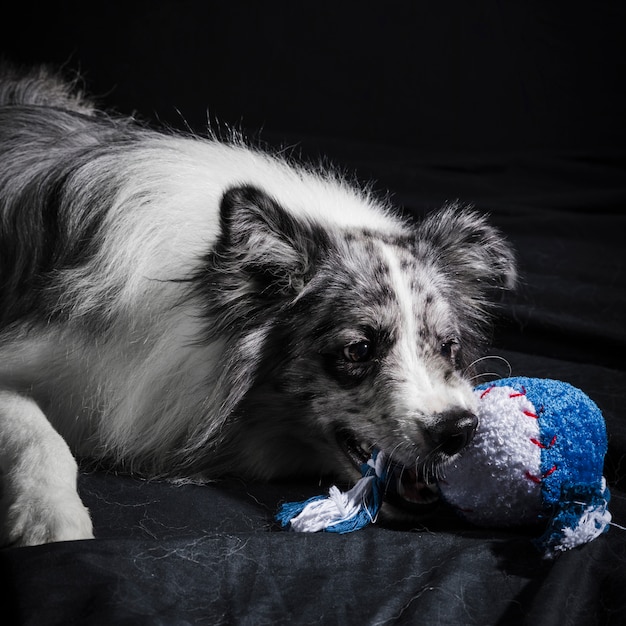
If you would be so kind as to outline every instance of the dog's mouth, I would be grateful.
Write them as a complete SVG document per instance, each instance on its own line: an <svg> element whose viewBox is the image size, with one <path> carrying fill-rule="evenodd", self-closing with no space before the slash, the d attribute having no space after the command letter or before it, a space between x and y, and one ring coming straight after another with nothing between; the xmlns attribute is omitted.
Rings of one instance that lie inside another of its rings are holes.
<svg viewBox="0 0 626 626"><path fill-rule="evenodd" d="M427 480L422 469L418 467L410 467L388 460L387 483L384 499L391 504L400 508L414 510L423 514L425 507L429 507L438 502L439 498L439 490L435 482ZM337 432L337 440L342 450L353 466L361 473L361 469L371 458L374 447L370 442L359 440L353 432L344 429Z"/></svg>

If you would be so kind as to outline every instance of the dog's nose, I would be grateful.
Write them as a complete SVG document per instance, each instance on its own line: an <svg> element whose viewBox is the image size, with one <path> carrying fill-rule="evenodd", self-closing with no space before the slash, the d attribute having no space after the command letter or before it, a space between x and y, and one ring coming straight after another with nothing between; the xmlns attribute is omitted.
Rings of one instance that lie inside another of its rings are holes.
<svg viewBox="0 0 626 626"><path fill-rule="evenodd" d="M451 457L458 453L470 443L474 436L478 425L478 418L472 413L465 410L452 410L445 413L440 414L438 419L436 425L429 430L429 435L433 446L433 450L445 455Z"/></svg>

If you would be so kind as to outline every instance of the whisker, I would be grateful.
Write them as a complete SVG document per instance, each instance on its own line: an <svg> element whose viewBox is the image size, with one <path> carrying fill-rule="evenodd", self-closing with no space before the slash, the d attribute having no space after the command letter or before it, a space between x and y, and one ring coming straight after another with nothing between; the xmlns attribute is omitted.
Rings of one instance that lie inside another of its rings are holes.
<svg viewBox="0 0 626 626"><path fill-rule="evenodd" d="M387 478L385 486L385 491L387 491L389 487L391 481L394 474L391 469L394 464L393 459L394 454L402 444L398 443L389 454L386 460L386 470ZM399 464L401 466L400 479L404 471L404 464Z"/></svg>
<svg viewBox="0 0 626 626"><path fill-rule="evenodd" d="M399 448L401 448L403 444L401 441L400 443L396 444L396 445L390 452L387 459L388 465L388 469L393 463L393 456Z"/></svg>
<svg viewBox="0 0 626 626"><path fill-rule="evenodd" d="M492 377L496 379L501 378L503 377L498 373L496 372L485 372L483 373L477 374L468 378L469 381L472 382L476 381L478 379L488 377Z"/></svg>
<svg viewBox="0 0 626 626"><path fill-rule="evenodd" d="M467 373L479 363L488 360L492 360L501 361L505 363L508 369L508 372L506 376L503 376L497 372L493 372L478 374L472 377L470 380L473 380L478 377L485 376L494 376L502 378L505 377L510 377L512 374L512 366L510 362L505 358L501 356L497 355L488 355L476 359L465 368L464 373Z"/></svg>

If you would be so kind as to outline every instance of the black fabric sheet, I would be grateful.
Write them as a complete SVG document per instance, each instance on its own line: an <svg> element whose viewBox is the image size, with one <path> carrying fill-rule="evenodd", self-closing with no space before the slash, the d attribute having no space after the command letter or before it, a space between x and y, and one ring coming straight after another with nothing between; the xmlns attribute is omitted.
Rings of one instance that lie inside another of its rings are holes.
<svg viewBox="0 0 626 626"><path fill-rule="evenodd" d="M207 118L239 127L277 147L287 145L316 162L322 154L391 197L401 209L418 217L455 198L488 212L517 248L521 277L519 290L504 300L492 347L488 369L496 374L559 378L583 389L603 409L610 437L605 472L612 494L611 509L615 526L595 542L546 563L533 548L531 531L477 529L440 511L419 526L373 526L350 535L303 535L280 530L272 519L280 503L322 493L328 485L303 482L263 485L234 480L203 486L147 482L106 472L82 471L78 487L93 516L96 540L0 550L0 623L5 624L412 624L549 626L626 623L626 270L624 246L626 231L626 7L620 2L451 2L336 3L177 2L148 0L120 3L111 0L96 7L80 2L15 5L0 23L0 53L19 63L52 62L83 73L85 87L120 112L202 133Z"/></svg>

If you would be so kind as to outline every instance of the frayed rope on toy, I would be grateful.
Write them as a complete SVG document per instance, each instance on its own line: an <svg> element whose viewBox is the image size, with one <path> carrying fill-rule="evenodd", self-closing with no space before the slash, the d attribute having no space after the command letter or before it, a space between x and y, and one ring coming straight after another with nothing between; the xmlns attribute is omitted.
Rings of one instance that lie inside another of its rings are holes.
<svg viewBox="0 0 626 626"><path fill-rule="evenodd" d="M346 533L361 529L376 521L382 503L390 469L384 455L375 449L370 459L361 466L362 477L349 491L343 492L336 486L331 487L327 496L315 496L303 502L292 502L283 504L276 517L284 528L289 527L296 532L317 532L322 531L338 533Z"/></svg>

